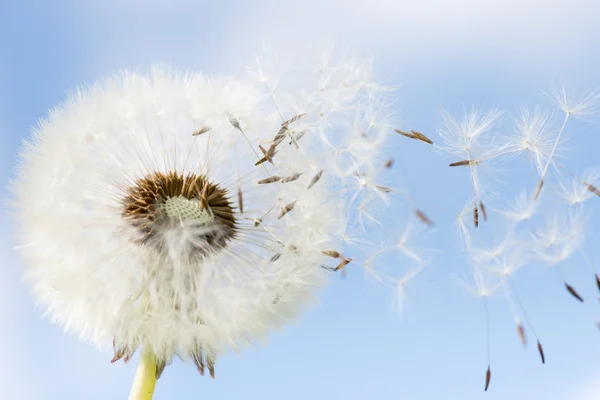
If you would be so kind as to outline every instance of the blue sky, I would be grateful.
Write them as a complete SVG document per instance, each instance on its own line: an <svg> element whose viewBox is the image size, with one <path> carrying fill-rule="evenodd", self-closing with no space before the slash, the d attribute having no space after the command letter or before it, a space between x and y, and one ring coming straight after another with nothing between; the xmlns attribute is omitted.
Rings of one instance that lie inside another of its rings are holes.
<svg viewBox="0 0 600 400"><path fill-rule="evenodd" d="M0 182L8 182L20 140L28 135L31 126L78 86L125 68L144 70L156 62L213 73L236 73L266 41L274 47L301 48L333 41L377 57L378 75L396 85L405 125L432 133L440 126L440 107L459 112L463 104L514 110L520 105L548 104L539 93L563 82L584 91L600 87L597 18L600 6L592 1L553 2L543 1L423 1L419 2L306 0L299 2L185 1L5 1L0 4ZM557 275L538 267L519 275L516 284L546 351L547 365L541 365L533 345L523 351L505 302L491 301L492 331L492 381L489 393L483 393L483 379L486 368L483 303L467 295L452 278L464 268L454 249L458 243L450 214L433 207L429 212L439 227L421 243L437 250L435 263L409 285L407 309L401 320L391 308L393 293L365 280L359 269L350 270L348 280L337 280L322 294L320 306L306 314L299 324L273 334L270 345L219 359L216 380L200 377L192 366L175 361L158 383L155 399L237 398L336 399L370 398L385 399L591 399L600 397L600 335L594 321L600 318L600 310L592 282L579 257L574 258L568 276L588 300L581 306L566 294ZM0 355L0 397L7 399L89 399L126 398L136 365L110 364L111 353L102 352L66 334L43 317L21 280L19 262L11 247L11 228L6 209L0 210L0 255L3 259L0 286ZM400 141L389 153L396 158L401 184L417 196L458 212L466 200L468 188L459 175L447 169L447 160L423 147L411 147ZM573 171L598 164L598 122L576 123L567 163ZM591 247L596 259L600 259L597 235L600 206L592 203ZM535 182L513 173L505 183L513 191ZM419 164L418 176L410 168Z"/></svg>

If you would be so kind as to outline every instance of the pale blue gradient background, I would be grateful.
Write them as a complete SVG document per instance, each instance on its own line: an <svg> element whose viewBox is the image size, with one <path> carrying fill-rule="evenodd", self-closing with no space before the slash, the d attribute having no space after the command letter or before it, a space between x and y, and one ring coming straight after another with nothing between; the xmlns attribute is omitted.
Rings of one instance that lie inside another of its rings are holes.
<svg viewBox="0 0 600 400"><path fill-rule="evenodd" d="M236 73L265 42L290 48L341 40L349 47L377 55L380 76L401 87L399 94L406 125L430 133L438 127L440 106L459 111L462 104L515 109L516 105L543 102L538 92L562 81L584 90L599 87L600 53L598 46L600 5L593 1L475 1L370 1L303 0L298 2L242 1L32 1L0 0L0 182L4 185L10 178L20 140L28 135L30 127L78 85L92 82L121 68L145 69L155 61L212 73ZM199 377L194 367L175 361L160 378L155 396L156 400L177 399L580 399L600 398L600 334L594 324L600 313L593 281L580 256L573 257L568 277L588 301L582 306L567 295L555 273L537 268L519 275L516 285L546 349L547 365L541 365L535 348L521 349L505 301L492 302L492 381L489 393L482 392L486 365L483 305L458 288L452 276L464 268L452 249L458 244L450 214L431 207L428 211L439 227L422 244L439 250L435 264L409 286L409 303L401 321L391 309L392 293L364 280L359 268L350 269L347 281L335 281L323 294L321 305L305 315L300 324L273 335L269 346L218 360L216 380ZM43 317L20 279L20 267L11 246L8 212L2 209L0 231L0 399L126 399L137 359L129 365L108 363L111 357L66 334ZM469 193L465 178L447 168L447 161L427 148L400 140L390 152L396 159L401 184L417 196L458 212ZM568 163L573 171L599 163L600 135L598 123L573 125L579 134L570 141L571 154ZM594 213L591 243L596 260L600 258L596 226L600 223L598 199L592 199L587 208ZM515 190L535 185L535 181L521 181L517 173L506 178Z"/></svg>

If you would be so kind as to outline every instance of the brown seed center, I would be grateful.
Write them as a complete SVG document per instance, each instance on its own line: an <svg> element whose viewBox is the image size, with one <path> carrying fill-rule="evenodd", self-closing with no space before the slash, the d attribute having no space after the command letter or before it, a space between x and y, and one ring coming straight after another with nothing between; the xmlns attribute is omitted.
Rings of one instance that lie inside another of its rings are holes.
<svg viewBox="0 0 600 400"><path fill-rule="evenodd" d="M122 202L122 217L138 230L141 236L134 241L141 245L154 245L161 251L165 246L163 234L167 231L173 232L173 229L186 229L186 235L191 234L189 241L190 252L203 256L223 248L234 237L236 230L236 221L233 208L225 190L210 182L204 175L189 174L185 176L175 172L164 173L154 172L136 181L134 185L128 188Z"/></svg>

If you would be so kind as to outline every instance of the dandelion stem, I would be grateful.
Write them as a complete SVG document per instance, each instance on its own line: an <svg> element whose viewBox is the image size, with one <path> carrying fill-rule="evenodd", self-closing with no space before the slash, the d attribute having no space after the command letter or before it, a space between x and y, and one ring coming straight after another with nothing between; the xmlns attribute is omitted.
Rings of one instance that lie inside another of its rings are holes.
<svg viewBox="0 0 600 400"><path fill-rule="evenodd" d="M155 389L157 364L156 356L152 353L150 349L145 348L141 354L139 363L129 397L129 400L151 400Z"/></svg>
<svg viewBox="0 0 600 400"><path fill-rule="evenodd" d="M542 185L548 170L549 166L552 162L553 157L558 144L561 138L567 122L571 114L567 112L559 132L554 143L551 151L548 157L548 159L543 171L534 196L534 200L536 200L539 194Z"/></svg>

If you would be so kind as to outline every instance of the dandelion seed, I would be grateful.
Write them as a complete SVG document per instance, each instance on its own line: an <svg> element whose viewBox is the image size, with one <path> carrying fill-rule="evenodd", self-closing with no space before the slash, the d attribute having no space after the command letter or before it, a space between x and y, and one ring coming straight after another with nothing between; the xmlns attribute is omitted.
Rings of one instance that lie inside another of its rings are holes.
<svg viewBox="0 0 600 400"><path fill-rule="evenodd" d="M463 161L454 162L448 165L451 167L462 166L472 165L470 164L472 164L471 160L461 160Z"/></svg>
<svg viewBox="0 0 600 400"><path fill-rule="evenodd" d="M479 207L481 211L482 216L484 221L487 221L487 215L485 207L482 201L480 199L479 206Z"/></svg>
<svg viewBox="0 0 600 400"><path fill-rule="evenodd" d="M302 113L297 115L283 122L281 125L287 127L292 123L306 116L306 113Z"/></svg>
<svg viewBox="0 0 600 400"><path fill-rule="evenodd" d="M385 162L384 167L387 169L393 168L392 167L394 163L393 159L389 159Z"/></svg>
<svg viewBox="0 0 600 400"><path fill-rule="evenodd" d="M570 294L581 302L584 302L584 300L576 291L573 287L565 282L565 286L567 290Z"/></svg>
<svg viewBox="0 0 600 400"><path fill-rule="evenodd" d="M292 175L288 177L286 177L281 179L281 183L286 183L295 181L303 174L301 173L297 173Z"/></svg>
<svg viewBox="0 0 600 400"><path fill-rule="evenodd" d="M533 200L537 200L537 198L538 198L544 183L544 178L540 179L537 185L534 193Z"/></svg>
<svg viewBox="0 0 600 400"><path fill-rule="evenodd" d="M422 141L429 144L433 144L433 142L431 139L419 132L418 132L411 130L411 132L413 135L415 139Z"/></svg>
<svg viewBox="0 0 600 400"><path fill-rule="evenodd" d="M320 170L313 178L309 184L307 189L309 189L310 190L321 178L324 171L325 170Z"/></svg>
<svg viewBox="0 0 600 400"><path fill-rule="evenodd" d="M474 226L477 227L478 227L479 223L479 217L477 204L475 203L473 206L473 218Z"/></svg>
<svg viewBox="0 0 600 400"><path fill-rule="evenodd" d="M411 133L406 132L398 129L394 129L394 131L404 136L412 139L416 139L415 135Z"/></svg>
<svg viewBox="0 0 600 400"><path fill-rule="evenodd" d="M600 292L600 278L597 273L596 275L595 273L595 278L597 287Z"/></svg>
<svg viewBox="0 0 600 400"><path fill-rule="evenodd" d="M238 188L238 202L240 213L244 214L243 201L243 197L241 188Z"/></svg>
<svg viewBox="0 0 600 400"><path fill-rule="evenodd" d="M542 363L545 364L545 355L541 344L539 340L537 342L538 353L539 352L541 359Z"/></svg>
<svg viewBox="0 0 600 400"><path fill-rule="evenodd" d="M424 212L418 209L414 209L416 210L414 211L419 220L420 220L425 224L430 227L431 227L435 224L424 214Z"/></svg>
<svg viewBox="0 0 600 400"><path fill-rule="evenodd" d="M277 182L281 180L282 178L278 176L270 176L270 177L260 180L256 183L261 184L265 184Z"/></svg>
<svg viewBox="0 0 600 400"><path fill-rule="evenodd" d="M192 133L192 136L199 136L210 131L213 128L207 127L203 127L197 130Z"/></svg>
<svg viewBox="0 0 600 400"><path fill-rule="evenodd" d="M351 258L342 258L342 261L335 267L334 271L337 271L349 264L353 259Z"/></svg>
<svg viewBox="0 0 600 400"><path fill-rule="evenodd" d="M280 219L294 209L295 205L297 201L293 201L293 202L287 204L282 210L278 218L279 219Z"/></svg>
<svg viewBox="0 0 600 400"><path fill-rule="evenodd" d="M326 250L328 251L323 251L323 255L324 254L330 257L335 258L340 258L340 253L334 250Z"/></svg>
<svg viewBox="0 0 600 400"><path fill-rule="evenodd" d="M587 188L589 191L598 196L600 196L600 189L599 189L593 185L588 183L584 182L584 184Z"/></svg>
<svg viewBox="0 0 600 400"><path fill-rule="evenodd" d="M489 365L488 368L486 371L485 387L485 391L487 391L490 383L491 377L491 370Z"/></svg>
<svg viewBox="0 0 600 400"><path fill-rule="evenodd" d="M517 331L522 344L524 347L526 344L526 338L524 329L523 325L519 323L518 325L517 323Z"/></svg>
<svg viewBox="0 0 600 400"><path fill-rule="evenodd" d="M383 192L388 193L394 192L394 189L385 186L379 185L375 185L375 187L379 190Z"/></svg>
<svg viewBox="0 0 600 400"><path fill-rule="evenodd" d="M281 256L281 254L279 253L277 253L271 257L270 262L274 262L278 260Z"/></svg>

